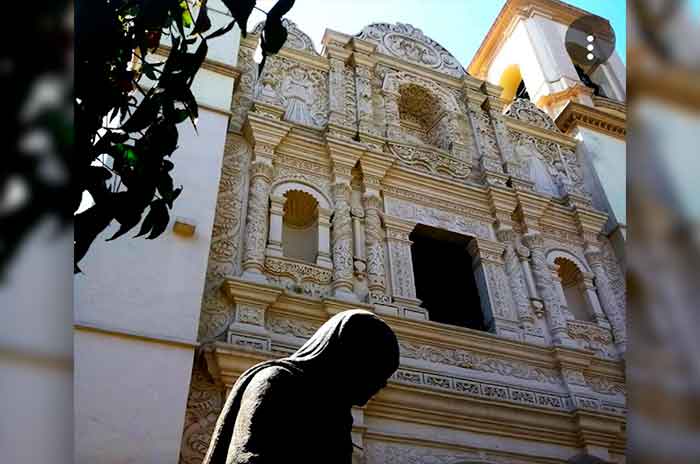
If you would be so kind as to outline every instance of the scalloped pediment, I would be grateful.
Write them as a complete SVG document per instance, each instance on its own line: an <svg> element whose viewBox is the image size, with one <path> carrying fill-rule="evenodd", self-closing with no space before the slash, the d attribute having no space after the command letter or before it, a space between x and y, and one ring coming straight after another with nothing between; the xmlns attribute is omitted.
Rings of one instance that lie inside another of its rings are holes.
<svg viewBox="0 0 700 464"><path fill-rule="evenodd" d="M548 114L539 108L532 102L526 99L515 99L512 103L506 110L504 114L507 116L520 120L538 127L557 132L561 132L560 131Z"/></svg>
<svg viewBox="0 0 700 464"><path fill-rule="evenodd" d="M282 21L288 32L288 36L283 48L289 48L308 52L318 56L319 54L316 50L310 37L306 33L299 29L295 22L285 18L284 17ZM264 26L264 21L257 24L251 33L260 34Z"/></svg>
<svg viewBox="0 0 700 464"><path fill-rule="evenodd" d="M394 24L384 23L375 23L367 26L355 37L376 43L378 52L391 56L456 77L460 78L466 75L465 70L455 57L437 42L423 34L421 30L409 24L398 23Z"/></svg>

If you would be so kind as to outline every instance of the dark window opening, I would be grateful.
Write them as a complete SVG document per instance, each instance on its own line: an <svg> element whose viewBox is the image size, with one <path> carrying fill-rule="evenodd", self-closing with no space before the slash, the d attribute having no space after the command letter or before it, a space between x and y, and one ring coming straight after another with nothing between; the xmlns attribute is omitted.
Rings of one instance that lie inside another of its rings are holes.
<svg viewBox="0 0 700 464"><path fill-rule="evenodd" d="M423 225L417 225L409 237L414 242L411 247L417 298L423 301L421 306L428 310L429 320L483 331L487 330L472 265L472 259L467 249L471 238L463 235Z"/></svg>
<svg viewBox="0 0 700 464"><path fill-rule="evenodd" d="M515 98L518 99L525 99L530 100L530 97L523 80L521 80L516 92Z"/></svg>
<svg viewBox="0 0 700 464"><path fill-rule="evenodd" d="M596 84L591 78L578 64L573 64L581 81L584 85L592 89L595 96L606 97L604 92L600 85Z"/></svg>

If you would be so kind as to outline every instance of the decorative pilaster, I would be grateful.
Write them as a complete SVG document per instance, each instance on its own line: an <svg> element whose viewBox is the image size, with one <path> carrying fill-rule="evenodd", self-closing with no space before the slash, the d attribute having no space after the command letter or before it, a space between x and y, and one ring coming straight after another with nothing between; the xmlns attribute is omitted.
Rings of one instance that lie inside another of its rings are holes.
<svg viewBox="0 0 700 464"><path fill-rule="evenodd" d="M352 38L350 42L353 51L351 59L355 69L355 84L357 104L358 129L360 134L371 135L377 135L373 116L372 95L371 78L375 64L375 60L371 56L377 46L370 42L356 38Z"/></svg>
<svg viewBox="0 0 700 464"><path fill-rule="evenodd" d="M421 302L417 299L416 294L415 280L412 260L411 247L412 241L408 238L413 226L397 220L386 218L388 252L392 289L392 296L395 303L400 306L418 307Z"/></svg>
<svg viewBox="0 0 700 464"><path fill-rule="evenodd" d="M555 287L555 283L552 278L552 272L547 263L541 234L531 232L523 235L523 242L529 248L532 262L532 269L536 283L536 288L544 304L545 313L553 344L560 345L576 346L574 342L568 337L566 321L561 306L561 300Z"/></svg>
<svg viewBox="0 0 700 464"><path fill-rule="evenodd" d="M330 231L332 210L318 207L318 251L316 264L327 269L331 269L333 267L331 259L330 246Z"/></svg>
<svg viewBox="0 0 700 464"><path fill-rule="evenodd" d="M386 288L385 275L384 234L382 230L380 214L382 201L378 194L374 192L366 192L363 196L365 211L365 236L367 271L370 303L379 304L390 304L391 300L386 293Z"/></svg>
<svg viewBox="0 0 700 464"><path fill-rule="evenodd" d="M284 255L282 245L284 205L286 200L284 197L271 196L270 199L269 230L267 247L266 251L266 255L280 257Z"/></svg>
<svg viewBox="0 0 700 464"><path fill-rule="evenodd" d="M268 281L263 273L265 256L266 241L268 237L268 225L269 199L272 177L272 165L270 159L266 157L259 157L253 163L251 169L251 176L248 209L246 221L246 229L244 255L242 266L243 271L242 278L253 281L263 283ZM260 147L255 146L256 150Z"/></svg>
<svg viewBox="0 0 700 464"><path fill-rule="evenodd" d="M611 329L611 326L603 312L594 282L595 274L588 272L583 272L582 274L583 280L580 285L580 289L584 295L587 303L592 310L595 321L598 325L606 329Z"/></svg>
<svg viewBox="0 0 700 464"><path fill-rule="evenodd" d="M518 238L516 233L509 227L501 226L496 232L498 239L502 242L505 247L504 256L505 270L510 286L516 312L521 325L526 335L534 333L535 323L534 317L530 305L530 300L526 284L526 278L523 274L523 270L520 264L519 258L515 248Z"/></svg>
<svg viewBox="0 0 700 464"><path fill-rule="evenodd" d="M351 189L349 183L337 181L332 186L335 208L332 223L333 274L333 286L334 295L339 298L353 300L357 299L353 291L353 259L352 244L353 240L352 227L352 220L350 212L350 195Z"/></svg>
<svg viewBox="0 0 700 464"><path fill-rule="evenodd" d="M383 88L383 94L385 105L386 137L393 140L401 140L402 131L401 129L399 107L400 95L397 89L394 89L394 85L389 85L389 81L388 79Z"/></svg>
<svg viewBox="0 0 700 464"><path fill-rule="evenodd" d="M474 238L469 242L468 251L473 259L473 267L485 321L487 326L491 328L497 334L513 339L520 340L520 335L514 309L513 298L508 284L502 256L505 248L502 244L488 240Z"/></svg>
<svg viewBox="0 0 700 464"><path fill-rule="evenodd" d="M603 311L611 325L615 344L620 354L626 353L626 323L623 308L619 308L606 271L604 266L602 254L600 248L588 242L584 254L595 276L595 282Z"/></svg>
<svg viewBox="0 0 700 464"><path fill-rule="evenodd" d="M345 97L345 64L350 56L350 51L334 46L327 46L326 50L329 61L329 124L342 126L347 125Z"/></svg>

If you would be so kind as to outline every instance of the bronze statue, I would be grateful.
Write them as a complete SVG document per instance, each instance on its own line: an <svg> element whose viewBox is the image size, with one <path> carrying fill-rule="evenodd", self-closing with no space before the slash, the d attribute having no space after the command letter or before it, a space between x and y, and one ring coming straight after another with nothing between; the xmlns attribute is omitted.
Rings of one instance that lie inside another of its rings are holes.
<svg viewBox="0 0 700 464"><path fill-rule="evenodd" d="M233 387L220 414L203 464L244 464L321 463L344 464L351 462L353 449L351 438L352 419L351 406L363 406L375 394L385 386L388 379L399 366L399 349L396 336L386 323L370 312L362 310L348 310L333 316L298 350L288 357L255 365L242 374Z"/></svg>

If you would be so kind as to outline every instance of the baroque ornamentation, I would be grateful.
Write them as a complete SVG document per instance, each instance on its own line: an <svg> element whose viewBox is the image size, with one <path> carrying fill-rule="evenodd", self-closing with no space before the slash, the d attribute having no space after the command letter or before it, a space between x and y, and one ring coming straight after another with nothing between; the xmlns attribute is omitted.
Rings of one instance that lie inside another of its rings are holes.
<svg viewBox="0 0 700 464"><path fill-rule="evenodd" d="M246 269L254 268L261 272L264 260L264 254L267 238L269 200L271 175L272 168L265 161L255 161L252 167L252 176L249 194L248 211L246 226L245 249L243 268Z"/></svg>
<svg viewBox="0 0 700 464"><path fill-rule="evenodd" d="M211 338L224 331L233 315L231 305L219 291L222 282L229 275L236 275L240 273L241 253L241 233L245 207L244 203L246 196L248 173L251 154L250 147L240 136L229 134L225 147L216 208L202 308L199 324L198 339Z"/></svg>
<svg viewBox="0 0 700 464"><path fill-rule="evenodd" d="M294 279L298 285L302 285L304 281L310 281L322 285L326 285L331 283L332 277L331 271L315 265L298 261L282 258L270 257L268 256L265 261L265 270L269 273L278 276L287 276Z"/></svg>
<svg viewBox="0 0 700 464"><path fill-rule="evenodd" d="M312 324L301 320L278 317L270 317L267 323L267 328L274 333L282 335L287 335L299 338L303 338L306 339L311 337L316 331L320 325Z"/></svg>
<svg viewBox="0 0 700 464"><path fill-rule="evenodd" d="M400 341L401 355L407 358L415 359L485 372L518 379L553 385L562 385L562 381L556 370L531 366L525 363L489 357L479 354L458 349L440 348L428 345L418 345Z"/></svg>
<svg viewBox="0 0 700 464"><path fill-rule="evenodd" d="M284 48L289 48L304 51L319 56L318 52L314 48L313 42L309 36L298 28L298 26L292 21L283 17L282 22L288 33L287 38L284 44ZM264 22L260 22L255 27L251 33L254 34L260 34L262 31L264 26Z"/></svg>
<svg viewBox="0 0 700 464"><path fill-rule="evenodd" d="M504 113L507 116L523 121L541 128L556 132L560 132L560 131L548 114L539 108L532 102L528 99L518 98L511 103Z"/></svg>
<svg viewBox="0 0 700 464"><path fill-rule="evenodd" d="M288 121L321 129L325 127L328 122L329 103L328 96L328 72L305 66L282 56L275 55L269 58L262 75L258 80L255 90L255 99L285 109L284 118Z"/></svg>
<svg viewBox="0 0 700 464"><path fill-rule="evenodd" d="M200 464L206 453L219 414L224 404L225 392L222 388L214 384L203 367L197 365L193 370L184 424L179 464Z"/></svg>
<svg viewBox="0 0 700 464"><path fill-rule="evenodd" d="M397 24L377 23L366 26L356 37L376 43L378 52L392 56L460 78L467 74L459 63L449 52L436 42L423 34L421 30L408 24L397 23Z"/></svg>
<svg viewBox="0 0 700 464"><path fill-rule="evenodd" d="M409 221L428 225L479 238L491 239L492 235L491 227L479 221L439 209L417 204L403 200L392 198L386 198L385 203L386 213L393 216Z"/></svg>
<svg viewBox="0 0 700 464"><path fill-rule="evenodd" d="M376 194L365 195L364 201L365 205L365 220L366 252L368 284L371 300L376 300L378 296L384 295L386 287L385 276L384 236L380 219L381 200ZM385 300L385 298L380 298L380 300Z"/></svg>
<svg viewBox="0 0 700 464"><path fill-rule="evenodd" d="M408 145L393 144L392 142L390 149L402 162L412 166L419 166L431 173L448 176L459 180L468 178L471 171L471 165L446 153L441 152L435 149L423 149Z"/></svg>
<svg viewBox="0 0 700 464"><path fill-rule="evenodd" d="M353 267L352 238L352 224L350 200L350 186L345 183L336 183L332 186L335 208L332 222L333 262L333 278L334 286L351 291L352 287Z"/></svg>

